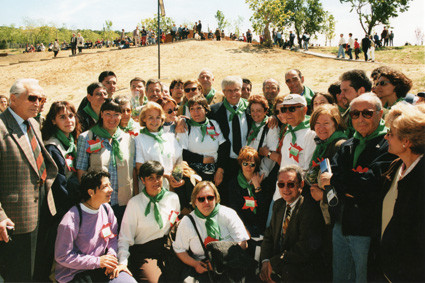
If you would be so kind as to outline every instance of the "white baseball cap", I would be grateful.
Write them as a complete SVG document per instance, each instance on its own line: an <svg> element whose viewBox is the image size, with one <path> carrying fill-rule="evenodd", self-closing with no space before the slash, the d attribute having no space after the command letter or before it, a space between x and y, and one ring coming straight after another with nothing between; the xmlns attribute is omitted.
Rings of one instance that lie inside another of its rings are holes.
<svg viewBox="0 0 425 283"><path fill-rule="evenodd" d="M302 96L298 94L290 94L286 96L285 96L282 103L284 105L290 105L301 104L305 106L307 106L307 104L306 99Z"/></svg>

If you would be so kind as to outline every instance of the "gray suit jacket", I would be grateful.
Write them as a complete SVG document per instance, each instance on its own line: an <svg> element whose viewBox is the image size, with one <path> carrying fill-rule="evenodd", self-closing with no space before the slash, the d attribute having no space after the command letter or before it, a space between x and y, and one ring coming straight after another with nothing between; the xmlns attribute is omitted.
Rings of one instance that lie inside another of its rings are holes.
<svg viewBox="0 0 425 283"><path fill-rule="evenodd" d="M10 218L15 224L15 233L18 234L32 232L37 226L39 218L39 205L44 201L39 199L39 189L45 189L45 196L47 196L47 202L51 215L56 214L56 210L51 189L50 188L57 174L57 167L53 160L44 147L39 128L39 124L32 117L28 120L35 132L37 140L42 152L47 171L47 176L45 184L40 187L40 177L33 152L24 134L8 108L4 112L0 114L0 221Z"/></svg>

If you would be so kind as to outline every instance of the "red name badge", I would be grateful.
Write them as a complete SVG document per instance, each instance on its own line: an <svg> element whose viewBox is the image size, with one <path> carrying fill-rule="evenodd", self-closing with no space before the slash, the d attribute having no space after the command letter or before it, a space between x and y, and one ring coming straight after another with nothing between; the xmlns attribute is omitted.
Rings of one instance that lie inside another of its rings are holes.
<svg viewBox="0 0 425 283"><path fill-rule="evenodd" d="M208 236L204 241L204 245L207 246L207 244L211 242L218 241L218 239L213 238L210 236Z"/></svg>
<svg viewBox="0 0 425 283"><path fill-rule="evenodd" d="M102 141L98 138L95 140L88 140L89 147L86 151L89 153L94 153L98 152L104 147L103 144L103 139Z"/></svg>
<svg viewBox="0 0 425 283"><path fill-rule="evenodd" d="M103 225L101 230L100 232L100 236L106 241L115 237L116 235L112 233L111 228L111 223L106 223L108 224Z"/></svg>
<svg viewBox="0 0 425 283"><path fill-rule="evenodd" d="M241 208L244 209L251 209L251 211L254 211L255 207L259 206L257 204L257 200L253 199L255 198L253 197L244 196L245 202L243 207Z"/></svg>
<svg viewBox="0 0 425 283"><path fill-rule="evenodd" d="M71 155L67 155L65 159L67 168L69 171L76 172L76 170L74 166L74 162L75 158Z"/></svg>
<svg viewBox="0 0 425 283"><path fill-rule="evenodd" d="M168 218L168 219L170 223L171 228L175 223L179 214L179 212L172 210Z"/></svg>
<svg viewBox="0 0 425 283"><path fill-rule="evenodd" d="M312 161L312 167L316 167L320 166L320 163L325 159L323 158L317 158L317 163L314 161Z"/></svg>
<svg viewBox="0 0 425 283"><path fill-rule="evenodd" d="M127 132L131 135L129 136L134 136L134 137L138 136L139 133L133 131L129 131Z"/></svg>
<svg viewBox="0 0 425 283"><path fill-rule="evenodd" d="M360 173L364 173L368 172L369 168L365 167L365 168L360 167L362 166L358 166L358 167L354 169L353 167L352 171L355 172Z"/></svg>
<svg viewBox="0 0 425 283"><path fill-rule="evenodd" d="M207 133L214 141L215 139L214 137L218 136L219 134L216 132L214 127L212 125L211 127L207 127Z"/></svg>
<svg viewBox="0 0 425 283"><path fill-rule="evenodd" d="M289 158L293 158L298 164L299 162L299 155L303 148L301 148L296 142L294 145L291 143L290 142L291 147L289 149Z"/></svg>

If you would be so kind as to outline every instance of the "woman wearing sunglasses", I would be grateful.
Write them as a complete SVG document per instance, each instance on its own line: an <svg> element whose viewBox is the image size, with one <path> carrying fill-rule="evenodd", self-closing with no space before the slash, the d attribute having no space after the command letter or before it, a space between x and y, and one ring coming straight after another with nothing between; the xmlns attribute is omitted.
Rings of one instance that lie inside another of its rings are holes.
<svg viewBox="0 0 425 283"><path fill-rule="evenodd" d="M122 114L120 105L115 100L108 99L101 105L99 121L89 130L80 135L78 141L76 170L80 181L83 174L90 170L94 170L107 169L111 176L111 182L113 190L112 197L110 202L119 223L120 223L125 210L126 204L133 195L133 177L135 162L135 149L134 140L131 136L120 129L119 126Z"/></svg>
<svg viewBox="0 0 425 283"><path fill-rule="evenodd" d="M175 130L177 118L178 105L174 99L168 96L164 96L162 100L162 101L161 105L165 113L165 121L163 126L164 130L165 133L170 132L175 133Z"/></svg>
<svg viewBox="0 0 425 283"><path fill-rule="evenodd" d="M140 131L140 125L132 119L131 115L132 113L131 105L131 101L126 97L124 96L120 96L115 99L116 102L120 105L121 113L121 118L119 127L126 133L128 133L133 137L138 135Z"/></svg>
<svg viewBox="0 0 425 283"><path fill-rule="evenodd" d="M403 100L412 86L412 81L405 75L401 72L390 68L383 68L377 81L374 91L380 99L385 109L389 109L398 102ZM384 116L386 114L384 111Z"/></svg>
<svg viewBox="0 0 425 283"><path fill-rule="evenodd" d="M202 181L195 186L191 197L191 202L195 210L190 213L194 219L198 231L203 242L201 242L191 221L188 217L184 217L181 221L177 230L176 239L173 244L173 248L179 259L187 265L191 267L189 272L182 279L189 277L195 278L201 281L208 281L207 269L209 264L208 263L202 246L212 241L227 241L238 242L243 249L246 249L249 237L243 223L234 210L228 207L220 205L220 196L217 189L213 183L208 181Z"/></svg>
<svg viewBox="0 0 425 283"><path fill-rule="evenodd" d="M257 152L254 148L246 146L241 149L238 158L238 163L240 167L239 173L229 183L228 188L230 204L230 207L234 209L242 220L245 226L252 237L258 237L264 233L271 196L268 199L266 193L267 188L262 189L261 185L262 177L259 173L260 163L260 158ZM254 255L255 251L255 243L249 245L251 254Z"/></svg>
<svg viewBox="0 0 425 283"><path fill-rule="evenodd" d="M250 113L254 123L252 125L247 137L247 143L246 145L253 148L258 152L262 146L272 150L276 149L278 145L279 140L278 139L279 131L279 127L270 128L266 125L268 117L267 115L269 108L268 103L266 99L263 95L251 95L248 100L249 104ZM276 163L267 156L267 151L263 150L262 153L265 154L261 156L261 164L259 167L260 175L262 175L262 179L267 178L272 170Z"/></svg>
<svg viewBox="0 0 425 283"><path fill-rule="evenodd" d="M388 152L399 156L391 165L390 169L385 173L379 213L380 221L380 245L379 249L382 271L388 281L394 282L398 281L425 282L425 244L423 240L425 236L425 216L424 212L425 202L425 180L424 176L425 168L424 160L425 146L425 106L414 106L403 103L399 103L392 107L386 118L386 124L389 129L385 137L388 142Z"/></svg>
<svg viewBox="0 0 425 283"><path fill-rule="evenodd" d="M178 115L180 116L182 115L187 117L190 118L190 112L188 107L188 103L189 99L196 95L202 94L202 87L200 83L196 80L192 79L194 80L189 80L184 83L183 86L184 91L185 95L181 104L178 111Z"/></svg>

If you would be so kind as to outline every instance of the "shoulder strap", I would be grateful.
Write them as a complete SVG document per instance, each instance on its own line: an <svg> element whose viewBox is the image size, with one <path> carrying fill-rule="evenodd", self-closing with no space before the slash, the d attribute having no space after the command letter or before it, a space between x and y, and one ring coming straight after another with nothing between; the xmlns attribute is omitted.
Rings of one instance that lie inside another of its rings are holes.
<svg viewBox="0 0 425 283"><path fill-rule="evenodd" d="M78 212L80 221L79 222L79 228L81 228L82 220L82 210L80 204L81 203L77 203L76 205Z"/></svg>
<svg viewBox="0 0 425 283"><path fill-rule="evenodd" d="M260 140L257 150L258 152L259 148L261 148L265 138L265 136L267 133L269 129L267 125L268 124L264 125L263 131L261 136Z"/></svg>
<svg viewBox="0 0 425 283"><path fill-rule="evenodd" d="M188 214L187 216L191 221L194 227L197 234L202 247L206 256L208 257L208 256L205 245L203 243L202 239L198 230L196 224L192 215Z"/></svg>

